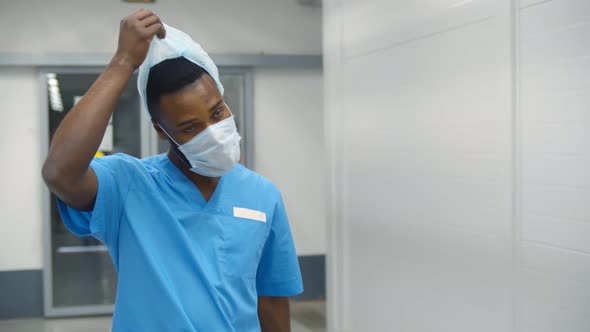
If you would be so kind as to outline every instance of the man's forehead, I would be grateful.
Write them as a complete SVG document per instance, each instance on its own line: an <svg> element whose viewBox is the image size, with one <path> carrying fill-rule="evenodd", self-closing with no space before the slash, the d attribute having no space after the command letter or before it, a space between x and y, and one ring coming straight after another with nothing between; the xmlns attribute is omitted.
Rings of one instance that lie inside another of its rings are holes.
<svg viewBox="0 0 590 332"><path fill-rule="evenodd" d="M224 106L223 99L214 81L209 77L204 77L188 85L181 90L174 93L163 95L160 100L160 113L162 116L170 119L170 121L177 122L179 118L190 116L205 117L211 109L217 105Z"/></svg>

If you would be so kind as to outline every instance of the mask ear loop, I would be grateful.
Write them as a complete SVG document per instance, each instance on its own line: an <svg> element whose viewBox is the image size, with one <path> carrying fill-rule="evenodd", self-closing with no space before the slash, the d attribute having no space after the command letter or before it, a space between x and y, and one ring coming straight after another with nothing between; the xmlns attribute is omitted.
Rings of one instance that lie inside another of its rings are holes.
<svg viewBox="0 0 590 332"><path fill-rule="evenodd" d="M177 151L180 144L177 143L159 123L157 123L158 126L174 144L175 145L172 149L177 156L189 169L192 168L192 167L188 161L188 159L179 151Z"/></svg>
<svg viewBox="0 0 590 332"><path fill-rule="evenodd" d="M227 104L227 103L224 102L225 107L229 110L231 116L235 116L234 115L230 108Z"/></svg>

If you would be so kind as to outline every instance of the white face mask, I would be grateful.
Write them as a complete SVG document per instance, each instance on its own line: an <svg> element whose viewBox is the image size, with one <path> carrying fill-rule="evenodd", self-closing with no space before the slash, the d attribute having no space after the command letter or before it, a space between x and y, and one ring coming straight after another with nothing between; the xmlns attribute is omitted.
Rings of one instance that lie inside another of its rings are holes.
<svg viewBox="0 0 590 332"><path fill-rule="evenodd" d="M241 139L237 131L234 115L231 116L215 124L208 127L203 131L184 144L180 145L165 131L169 138L174 142L190 164L190 170L198 174L208 177L218 177L223 175L233 168L240 158L240 147L239 143Z"/></svg>

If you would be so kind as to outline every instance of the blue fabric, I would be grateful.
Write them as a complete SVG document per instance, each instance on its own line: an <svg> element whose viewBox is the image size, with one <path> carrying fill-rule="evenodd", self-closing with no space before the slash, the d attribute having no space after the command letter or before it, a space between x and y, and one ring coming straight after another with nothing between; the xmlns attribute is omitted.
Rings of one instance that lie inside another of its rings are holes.
<svg viewBox="0 0 590 332"><path fill-rule="evenodd" d="M98 193L93 211L87 212L76 210L57 200L64 224L77 236L92 235L106 244L118 273L118 287L112 331L260 331L257 313L257 296L291 296L301 293L303 289L299 267L285 208L280 193L272 183L239 164L221 178L215 191L207 203L197 187L171 163L165 154L141 160L122 154L92 160L91 166L98 178ZM266 222L234 217L234 206L266 213Z"/></svg>

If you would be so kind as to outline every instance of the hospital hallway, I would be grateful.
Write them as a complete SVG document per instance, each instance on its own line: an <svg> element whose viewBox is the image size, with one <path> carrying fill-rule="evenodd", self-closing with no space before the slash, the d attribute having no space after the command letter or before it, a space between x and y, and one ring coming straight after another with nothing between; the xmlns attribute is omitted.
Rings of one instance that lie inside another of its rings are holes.
<svg viewBox="0 0 590 332"><path fill-rule="evenodd" d="M111 316L97 316L93 317L63 318L53 319L34 318L24 319L0 320L0 332L77 332L81 331L90 332L108 332L111 328ZM326 332L326 315L325 302L291 302L291 332Z"/></svg>
<svg viewBox="0 0 590 332"><path fill-rule="evenodd" d="M0 332L278 332L290 324L292 332L590 332L590 0L16 0L0 0L0 114L0 299Z"/></svg>

